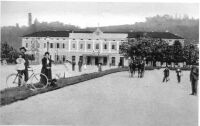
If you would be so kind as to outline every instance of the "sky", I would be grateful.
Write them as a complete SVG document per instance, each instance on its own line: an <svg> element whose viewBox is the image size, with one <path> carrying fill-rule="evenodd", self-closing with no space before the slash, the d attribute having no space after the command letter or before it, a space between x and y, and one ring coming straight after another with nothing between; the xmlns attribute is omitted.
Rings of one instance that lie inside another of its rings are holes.
<svg viewBox="0 0 200 126"><path fill-rule="evenodd" d="M199 18L199 4L197 3L151 3L125 2L80 2L82 1L75 2L71 2L57 1L59 2L51 1L41 1L43 2L37 1L1 1L1 26L13 26L17 23L21 26L23 25L28 26L28 12L32 13L33 22L36 17L39 22L52 22L57 21L62 22L65 24L70 24L78 26L82 28L88 27L92 27L101 26L116 25L129 24L133 24L136 22L144 22L146 17L151 17L157 15L163 15L168 14L173 16L177 15L178 16L182 16L186 14L190 17Z"/></svg>

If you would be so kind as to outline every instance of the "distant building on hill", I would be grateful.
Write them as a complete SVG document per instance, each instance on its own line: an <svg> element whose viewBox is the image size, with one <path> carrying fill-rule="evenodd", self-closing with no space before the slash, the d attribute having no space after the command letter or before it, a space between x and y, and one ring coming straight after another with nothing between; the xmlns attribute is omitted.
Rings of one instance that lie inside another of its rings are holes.
<svg viewBox="0 0 200 126"><path fill-rule="evenodd" d="M40 62L43 56L46 51L50 52L51 57L53 61L63 62L67 60L74 61L78 64L78 61L81 60L88 65L98 65L100 62L104 65L118 65L119 63L123 65L127 65L128 61L119 53L119 47L122 43L127 41L129 39L133 39L138 37L138 36L142 37L143 35L147 35L153 38L160 38L166 41L172 45L175 40L179 40L183 45L184 39L171 33L167 32L148 32L144 34L144 32L131 32L127 33L113 32L103 32L98 28L94 31L45 31L35 32L31 34L24 35L22 38L22 45L28 49L28 53L34 54L37 62Z"/></svg>

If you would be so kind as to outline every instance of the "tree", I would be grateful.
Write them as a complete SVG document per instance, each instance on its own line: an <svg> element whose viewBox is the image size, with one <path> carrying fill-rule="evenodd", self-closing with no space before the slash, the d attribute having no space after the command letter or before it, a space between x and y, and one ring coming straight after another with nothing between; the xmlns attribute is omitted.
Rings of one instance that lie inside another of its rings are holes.
<svg viewBox="0 0 200 126"><path fill-rule="evenodd" d="M8 63L12 63L15 62L15 58L16 59L18 55L17 51L6 42L2 43L1 44L1 57L2 59L6 59Z"/></svg>
<svg viewBox="0 0 200 126"><path fill-rule="evenodd" d="M183 51L182 44L177 40L176 40L173 45L173 59L176 64L180 62L183 62Z"/></svg>

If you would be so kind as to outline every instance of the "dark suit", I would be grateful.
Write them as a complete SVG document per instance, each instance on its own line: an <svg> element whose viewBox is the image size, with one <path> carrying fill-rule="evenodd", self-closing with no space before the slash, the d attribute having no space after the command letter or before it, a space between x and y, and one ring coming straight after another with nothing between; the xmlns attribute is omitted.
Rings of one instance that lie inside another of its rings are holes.
<svg viewBox="0 0 200 126"><path fill-rule="evenodd" d="M194 65L191 69L190 75L190 79L192 88L192 94L197 94L197 87L199 75L199 71L198 67L194 67Z"/></svg>

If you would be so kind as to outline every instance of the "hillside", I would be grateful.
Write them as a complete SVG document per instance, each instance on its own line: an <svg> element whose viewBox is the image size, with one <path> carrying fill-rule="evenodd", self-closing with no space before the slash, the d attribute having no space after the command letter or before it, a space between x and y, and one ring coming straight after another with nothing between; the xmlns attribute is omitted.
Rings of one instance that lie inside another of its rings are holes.
<svg viewBox="0 0 200 126"><path fill-rule="evenodd" d="M199 41L199 19L191 19L186 16L187 17L181 18L174 18L168 15L161 16L157 15L158 16L151 17L147 17L145 22L138 22L134 24L119 25L115 26L110 26L100 27L101 30L105 32L120 32L141 31L156 31L160 32L164 31L168 31L174 34L176 34L186 39L186 43L198 43ZM80 30L92 30L92 31L96 29L96 27L90 27L83 29L81 29L77 26L66 24L59 22L53 22L49 23L45 22L38 22L37 19L36 19L31 27L24 27L26 26L21 27L15 26L1 27L1 42L6 42L11 45L15 48L18 49L21 45L21 40L20 36L22 36L26 34L38 31L51 30Z"/></svg>

